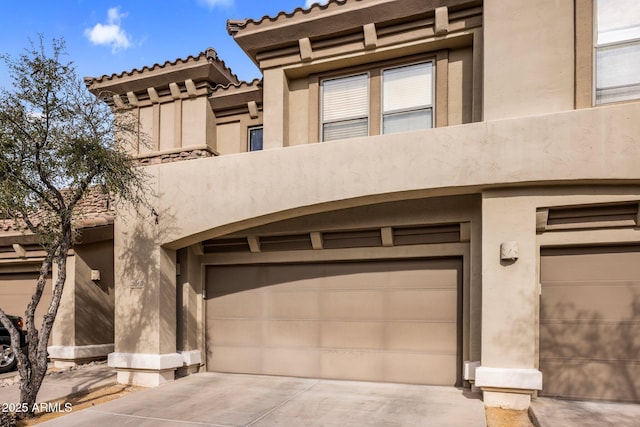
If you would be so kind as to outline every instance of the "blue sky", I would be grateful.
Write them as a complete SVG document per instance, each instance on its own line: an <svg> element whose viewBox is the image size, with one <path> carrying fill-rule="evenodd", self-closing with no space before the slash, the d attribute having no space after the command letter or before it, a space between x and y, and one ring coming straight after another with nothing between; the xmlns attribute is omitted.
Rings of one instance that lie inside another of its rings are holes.
<svg viewBox="0 0 640 427"><path fill-rule="evenodd" d="M74 61L78 73L81 77L117 73L197 54L212 46L229 67L244 81L259 77L259 71L226 32L226 19L260 18L265 15L275 16L281 10L289 12L298 7L304 7L313 2L306 0L32 0L0 0L0 9L3 22L0 28L0 54L19 55L29 44L29 39L36 40L41 33L48 42L53 38L64 38L67 46L68 59ZM7 87L11 83L4 63L0 63L0 87Z"/></svg>

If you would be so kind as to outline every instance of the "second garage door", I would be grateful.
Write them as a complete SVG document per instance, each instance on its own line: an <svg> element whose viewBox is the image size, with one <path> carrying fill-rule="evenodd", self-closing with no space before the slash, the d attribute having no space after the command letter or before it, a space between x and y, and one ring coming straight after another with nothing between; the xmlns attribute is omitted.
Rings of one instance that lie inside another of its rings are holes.
<svg viewBox="0 0 640 427"><path fill-rule="evenodd" d="M34 292L37 278L37 273L0 273L0 307L8 314L24 317L24 314ZM42 321L51 301L52 293L51 279L49 275L48 281L44 289L42 297L35 314L36 327L40 328Z"/></svg>
<svg viewBox="0 0 640 427"><path fill-rule="evenodd" d="M540 322L540 369L543 374L543 388L541 395L583 399L601 399L640 402L640 247L635 246L617 247L551 249L544 250L541 255L541 278L542 288Z"/></svg>
<svg viewBox="0 0 640 427"><path fill-rule="evenodd" d="M462 263L460 259L423 260L234 266L209 267L207 274L207 366L211 371L379 381L442 385L454 385L460 382L459 376L461 337L460 324Z"/></svg>

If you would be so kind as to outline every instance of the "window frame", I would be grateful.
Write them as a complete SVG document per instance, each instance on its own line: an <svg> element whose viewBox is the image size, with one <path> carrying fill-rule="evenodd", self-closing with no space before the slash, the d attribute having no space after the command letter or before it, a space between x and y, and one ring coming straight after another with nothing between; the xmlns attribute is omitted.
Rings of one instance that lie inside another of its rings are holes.
<svg viewBox="0 0 640 427"><path fill-rule="evenodd" d="M436 106L437 102L436 89L437 70L436 69L436 60L434 57L433 59L386 67L381 68L380 77L380 126L379 135L388 135L396 133L406 132L406 131L386 133L384 131L384 121L385 115L390 115L415 111L419 111L419 108L407 108L399 110L395 110L385 114L384 107L384 73L385 71L411 67L424 64L431 64L432 73L431 82L431 103L429 107L426 107L427 110L431 109L431 126L423 130L435 128L436 116Z"/></svg>
<svg viewBox="0 0 640 427"><path fill-rule="evenodd" d="M309 141L323 142L322 127L322 102L321 85L323 80L369 72L369 99L370 103L369 124L369 136L382 135L382 118L381 114L382 108L382 69L407 66L419 63L432 62L434 71L433 84L433 107L432 128L447 126L448 122L448 80L449 54L447 48L423 53L381 61L375 61L338 70L328 71L309 75L310 102L309 117Z"/></svg>
<svg viewBox="0 0 640 427"><path fill-rule="evenodd" d="M592 20L593 26L592 30L593 38L593 78L592 103L594 106L599 105L604 105L640 100L640 95L633 98L610 101L600 101L598 98L598 91L603 90L621 88L626 88L640 85L640 83L634 83L602 88L598 88L598 53L604 50L608 50L633 46L640 47L640 37L631 38L598 44L598 37L599 30L598 21L598 2L601 0L593 0L592 7Z"/></svg>
<svg viewBox="0 0 640 427"><path fill-rule="evenodd" d="M575 101L574 108L579 109L590 108L595 106L604 105L613 105L621 103L637 102L640 98L602 103L597 103L596 100L597 83L596 79L597 63L596 53L597 31L597 7L596 0L575 0L575 90Z"/></svg>
<svg viewBox="0 0 640 427"><path fill-rule="evenodd" d="M320 101L319 114L319 137L321 142L330 142L324 140L324 134L325 122L323 117L324 115L324 82L350 78L358 76L366 76L367 98L368 109L366 118L367 120L367 136L370 136L371 122L371 74L367 71L362 72L358 72L326 78L320 79L320 92L319 97ZM329 121L325 123L337 123L360 119L364 117L348 117L337 120Z"/></svg>
<svg viewBox="0 0 640 427"><path fill-rule="evenodd" d="M251 133L254 130L258 129L262 129L264 133L264 129L264 127L261 123L261 125L249 126L247 128L247 151L249 152L260 151L264 150L264 134L263 135L262 147L258 150L252 150L252 146Z"/></svg>

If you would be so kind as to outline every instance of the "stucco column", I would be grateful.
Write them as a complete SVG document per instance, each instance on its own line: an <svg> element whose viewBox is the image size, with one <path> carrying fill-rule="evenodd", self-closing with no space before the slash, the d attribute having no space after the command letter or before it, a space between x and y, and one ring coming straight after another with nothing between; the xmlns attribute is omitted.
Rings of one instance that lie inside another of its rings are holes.
<svg viewBox="0 0 640 427"><path fill-rule="evenodd" d="M535 206L525 198L512 193L484 192L482 204L482 259L483 281L482 304L482 348L481 367L477 368L475 375L475 385L483 390L485 405L525 410L529 405L532 391L542 387L542 375L536 368L536 315L538 295L537 268ZM514 259L501 259L501 244L514 250L510 255Z"/></svg>
<svg viewBox="0 0 640 427"><path fill-rule="evenodd" d="M113 274L111 260L112 248L109 241L76 246L73 255L68 256L65 286L58 312L52 331L48 353L55 366L63 368L98 359L103 359L114 350L113 339ZM91 280L91 272L95 269L102 273L101 280ZM58 276L57 264L53 264L52 287Z"/></svg>
<svg viewBox="0 0 640 427"><path fill-rule="evenodd" d="M67 258L67 269L64 289L56 317L51 333L50 344L47 350L56 367L64 367L76 364L64 362L58 359L65 359L63 356L66 351L74 347L76 342L75 331L75 295L76 291L75 286L76 282L75 277L75 256L71 255ZM54 263L52 269L52 278L49 286L53 286L59 275L57 264Z"/></svg>
<svg viewBox="0 0 640 427"><path fill-rule="evenodd" d="M177 278L177 348L183 359L183 368L179 374L183 375L198 372L203 360L204 346L201 338L204 320L202 314L203 305L202 290L203 285L202 278L202 272L201 245L194 246L177 251L177 257L180 273Z"/></svg>
<svg viewBox="0 0 640 427"><path fill-rule="evenodd" d="M159 246L163 236L171 226L169 216L154 210L152 214L142 210L139 215L132 213L120 212L114 224L115 276L115 352L110 354L108 360L109 366L116 367L118 383L153 386L175 379L175 369L182 366L182 356L176 352L176 252ZM151 167L146 170L153 176L156 172L155 167ZM154 206L154 199L148 201Z"/></svg>
<svg viewBox="0 0 640 427"><path fill-rule="evenodd" d="M264 71L263 76L263 99L270 101L263 104L263 149L269 149L282 147L288 145L288 100L289 94L287 77L282 69L269 69Z"/></svg>

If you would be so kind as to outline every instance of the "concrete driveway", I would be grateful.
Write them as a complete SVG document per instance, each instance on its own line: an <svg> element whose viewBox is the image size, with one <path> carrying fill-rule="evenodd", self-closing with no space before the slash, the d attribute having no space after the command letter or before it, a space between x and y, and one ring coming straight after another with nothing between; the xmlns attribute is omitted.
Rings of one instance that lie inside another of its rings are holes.
<svg viewBox="0 0 640 427"><path fill-rule="evenodd" d="M232 374L200 373L155 388L133 393L122 398L41 424L48 427L101 426L137 427L202 426L324 426L389 426L486 427L483 403L478 397L456 388L310 379Z"/></svg>

